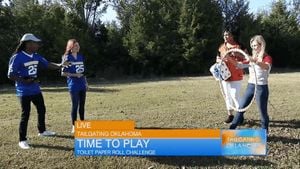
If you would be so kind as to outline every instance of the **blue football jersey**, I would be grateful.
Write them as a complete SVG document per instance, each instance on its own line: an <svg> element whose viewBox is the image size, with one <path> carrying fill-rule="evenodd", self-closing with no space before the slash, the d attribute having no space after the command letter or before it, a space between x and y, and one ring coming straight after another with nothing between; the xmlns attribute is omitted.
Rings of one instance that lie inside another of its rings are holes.
<svg viewBox="0 0 300 169"><path fill-rule="evenodd" d="M38 69L41 68L47 68L48 66L48 61L37 53L32 54L31 56L23 51L17 53L11 57L9 63L8 76L14 76L22 78L37 78ZM36 82L30 83L25 83L18 81L15 82L17 96L26 96L39 94L41 92L39 83L34 83Z"/></svg>
<svg viewBox="0 0 300 169"><path fill-rule="evenodd" d="M63 72L66 72L74 74L76 73L80 74L84 74L85 70L84 62L84 58L82 55L78 54L76 58L76 59L70 54L66 56L64 56L63 61L68 61L71 65L62 69ZM77 77L67 77L67 83L69 91L75 91L86 90L86 81L84 76L83 76L79 78Z"/></svg>

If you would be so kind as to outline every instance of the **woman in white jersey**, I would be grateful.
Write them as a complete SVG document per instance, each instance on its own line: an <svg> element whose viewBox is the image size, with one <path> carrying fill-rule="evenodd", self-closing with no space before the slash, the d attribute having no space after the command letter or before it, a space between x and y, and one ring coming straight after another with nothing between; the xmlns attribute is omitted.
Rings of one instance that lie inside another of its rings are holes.
<svg viewBox="0 0 300 169"><path fill-rule="evenodd" d="M257 77L257 81L256 102L260 113L261 119L261 124L262 128L268 130L269 122L269 118L267 108L269 92L268 85L268 78L271 68L272 63L272 59L265 51L266 44L264 39L261 35L257 35L252 37L250 41L250 45L252 49L252 56L250 60L255 63L254 68L256 73L256 77L254 73L253 67L249 67L249 79L247 88L245 93L240 103L240 108L244 108L250 103L252 99L254 94L255 84L255 79ZM246 112L238 112L234 119L231 125L230 124L230 129L235 129L238 125L238 124L242 123L244 118L243 115Z"/></svg>

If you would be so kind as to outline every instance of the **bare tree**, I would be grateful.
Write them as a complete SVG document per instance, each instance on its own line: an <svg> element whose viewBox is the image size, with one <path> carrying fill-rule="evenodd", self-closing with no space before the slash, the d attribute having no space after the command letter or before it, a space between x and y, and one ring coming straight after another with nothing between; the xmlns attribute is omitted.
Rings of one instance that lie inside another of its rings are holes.
<svg viewBox="0 0 300 169"><path fill-rule="evenodd" d="M61 2L67 10L71 11L77 14L84 22L90 24L92 28L93 26L94 28L95 24L102 14L106 12L108 6L108 2L111 0L61 0Z"/></svg>
<svg viewBox="0 0 300 169"><path fill-rule="evenodd" d="M234 23L238 22L240 16L245 14L248 10L249 6L249 1L245 0L216 0L218 3L222 11L223 16L224 20L224 26L227 26L227 24Z"/></svg>

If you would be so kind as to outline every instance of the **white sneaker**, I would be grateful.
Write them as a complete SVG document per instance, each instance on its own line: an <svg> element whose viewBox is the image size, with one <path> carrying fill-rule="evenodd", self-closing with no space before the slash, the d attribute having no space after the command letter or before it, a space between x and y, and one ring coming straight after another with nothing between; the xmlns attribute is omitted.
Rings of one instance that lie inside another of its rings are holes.
<svg viewBox="0 0 300 169"><path fill-rule="evenodd" d="M75 132L75 128L73 124L72 128L71 133L74 133Z"/></svg>
<svg viewBox="0 0 300 169"><path fill-rule="evenodd" d="M57 133L50 131L44 131L43 133L39 133L38 136L53 136Z"/></svg>
<svg viewBox="0 0 300 169"><path fill-rule="evenodd" d="M19 147L23 149L30 149L30 147L27 142L28 141L20 141L19 143Z"/></svg>

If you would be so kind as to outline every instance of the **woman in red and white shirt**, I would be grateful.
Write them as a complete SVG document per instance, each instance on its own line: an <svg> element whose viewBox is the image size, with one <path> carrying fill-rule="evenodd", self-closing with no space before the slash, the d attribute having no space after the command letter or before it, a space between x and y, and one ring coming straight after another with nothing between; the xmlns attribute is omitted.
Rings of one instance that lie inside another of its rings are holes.
<svg viewBox="0 0 300 169"><path fill-rule="evenodd" d="M251 101L253 97L255 89L255 84L257 79L256 101L260 114L261 118L261 122L262 128L268 131L269 119L267 110L267 106L269 94L268 83L268 79L271 68L272 62L272 58L265 52L265 48L266 44L264 39L261 35L257 35L250 39L250 43L252 50L252 56L250 59L254 65L253 67L249 67L249 79L247 88L245 93L240 103L240 108L246 107ZM242 122L244 118L243 116L244 112L238 112L232 123L229 129L234 129ZM255 74L254 72L255 69ZM256 72L256 77L255 75Z"/></svg>

